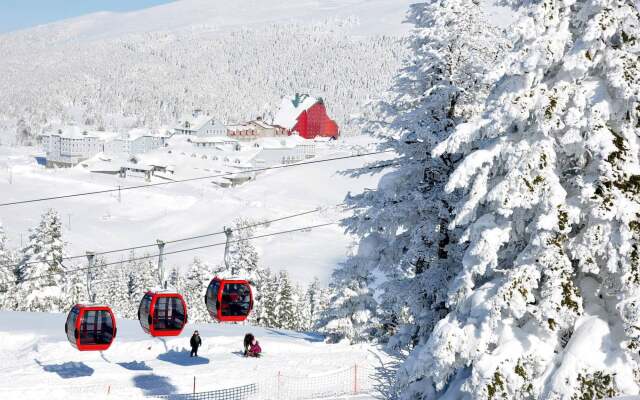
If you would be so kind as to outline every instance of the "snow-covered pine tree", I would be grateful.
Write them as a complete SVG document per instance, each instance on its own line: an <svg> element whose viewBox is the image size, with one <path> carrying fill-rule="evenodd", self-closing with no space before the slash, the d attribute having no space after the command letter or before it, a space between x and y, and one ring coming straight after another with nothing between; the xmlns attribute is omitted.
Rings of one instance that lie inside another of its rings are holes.
<svg viewBox="0 0 640 400"><path fill-rule="evenodd" d="M356 131L350 117L355 109L365 113L370 109L360 107L372 94L383 90L395 72L403 49L395 35L368 35L357 38L345 33L357 18L333 21L321 27L323 40L318 40L318 25L299 22L270 24L263 27L220 32L215 42L206 39L202 32L171 32L176 36L168 40L163 31L134 37L122 37L122 41L100 40L93 42L90 49L78 51L77 44L50 43L44 35L35 40L47 47L48 51L36 51L33 46L20 56L14 57L29 39L30 32L2 43L4 52L11 60L0 65L0 87L14 90L21 95L0 97L0 130L4 142L31 143L34 134L54 128L59 124L78 123L115 131L124 131L132 127L159 128L174 124L183 112L191 112L196 106L210 110L217 120L236 121L252 119L266 107L272 109L279 104L282 94L292 94L296 88L305 88L326 99L332 117L340 123L342 132L346 135ZM46 61L50 67L45 73L36 76L8 65L26 63L41 64ZM282 55L268 63L255 63L256 52ZM207 69L182 61L187 57L210 60ZM155 69L144 68L150 55L158 62ZM231 62L244 74L237 80L236 69L227 67ZM74 82L64 78L68 75L79 77ZM282 76L284 80L273 80L273 76ZM237 94L252 92L250 97ZM162 60L153 55L163 53ZM298 56L303 48L305 57ZM87 79L88 73L97 80ZM291 74L292 69L302 73ZM83 97L82 103L74 100ZM266 113L265 120L272 121Z"/></svg>
<svg viewBox="0 0 640 400"><path fill-rule="evenodd" d="M132 304L130 304L130 299L128 291L128 275L126 269L117 265L108 267L108 273L104 276L103 281L99 283L99 291L96 297L98 303L108 304L116 315L123 317L131 313L130 309L138 307L140 299Z"/></svg>
<svg viewBox="0 0 640 400"><path fill-rule="evenodd" d="M319 331L328 335L331 342L336 342L345 339L353 343L369 340L378 323L376 310L377 304L372 291L373 278L368 269L358 262L359 258L354 255L332 273L332 283L333 293L329 301L330 306L325 310L318 325Z"/></svg>
<svg viewBox="0 0 640 400"><path fill-rule="evenodd" d="M199 258L195 258L191 264L184 281L184 297L187 304L189 321L194 322L207 322L211 320L206 307L204 300L205 293L209 283L212 278L211 268L204 263Z"/></svg>
<svg viewBox="0 0 640 400"><path fill-rule="evenodd" d="M261 300L257 307L254 311L258 320L256 321L259 325L269 327L276 327L278 322L277 310L278 304L278 296L277 275L273 274L269 269L266 269L261 292Z"/></svg>
<svg viewBox="0 0 640 400"><path fill-rule="evenodd" d="M308 311L309 329L313 329L315 325L319 318L319 315L323 312L322 305L322 288L318 277L314 277L314 279L309 285L307 290L305 294L305 301L308 305Z"/></svg>
<svg viewBox="0 0 640 400"><path fill-rule="evenodd" d="M148 290L159 287L158 274L158 269L156 264L149 259L142 260L127 261L124 268L124 279L126 286L128 300L126 309L122 311L128 318L137 318L139 305L142 298ZM134 253L131 251L129 260L133 260L136 258Z"/></svg>
<svg viewBox="0 0 640 400"><path fill-rule="evenodd" d="M136 291L137 285L135 281L135 277L131 270L135 266L133 262L122 259L120 263L116 267L122 270L125 287L125 292L127 300L121 312L123 318L132 319L138 318L137 317L140 299L134 300L134 294ZM132 250L129 255L129 260L136 256Z"/></svg>
<svg viewBox="0 0 640 400"><path fill-rule="evenodd" d="M44 213L38 226L31 230L28 245L22 250L23 256L17 268L17 278L20 301L20 309L26 311L35 311L54 312L61 311L64 301L64 295L62 286L64 278L63 273L65 269L62 263L64 255L64 243L62 237L62 225L58 213L52 209Z"/></svg>
<svg viewBox="0 0 640 400"><path fill-rule="evenodd" d="M274 326L278 328L294 330L298 327L298 319L296 303L297 298L296 297L295 289L291 282L289 275L286 270L281 270L277 275L276 281L277 289L276 312L276 322Z"/></svg>
<svg viewBox="0 0 640 400"><path fill-rule="evenodd" d="M17 277L15 273L15 265L16 261L15 252L8 247L8 241L2 224L0 221L0 309L6 309L11 310L16 309L17 305L16 283Z"/></svg>
<svg viewBox="0 0 640 400"><path fill-rule="evenodd" d="M306 293L299 284L296 284L294 288L294 298L295 306L296 322L293 329L300 332L307 331L311 330L311 313L310 304L307 300Z"/></svg>
<svg viewBox="0 0 640 400"><path fill-rule="evenodd" d="M172 268L169 274L168 279L168 287L181 293L183 292L185 280L178 268Z"/></svg>
<svg viewBox="0 0 640 400"><path fill-rule="evenodd" d="M0 222L0 297L9 290L8 288L16 279L13 266L15 262L13 253L10 248L9 250L7 237L1 221Z"/></svg>
<svg viewBox="0 0 640 400"><path fill-rule="evenodd" d="M0 293L0 309L9 310L19 310L20 305L19 301L21 293L18 292L18 286L14 277L14 280L10 280L4 283L5 292Z"/></svg>
<svg viewBox="0 0 640 400"><path fill-rule="evenodd" d="M382 139L381 149L394 149L400 155L380 181L378 188L347 199L347 203L356 210L355 216L346 221L347 230L361 237L357 254L340 268L333 283L334 296L323 324L331 314L336 320L328 330L336 337L355 336L359 340L365 339L375 326L361 327L350 317L348 310L337 310L338 305L354 308L353 300L363 299L368 314L377 315L369 287L373 274L377 271L386 277L380 287L380 324L391 328L379 332L394 336L390 342L393 348L409 350L428 337L433 327L446 312L446 286L459 263L460 247L458 240L461 230L448 230L451 212L458 193L447 194L443 190L447 177L455 168L460 158L454 155L430 156L430 151L450 134L457 125L468 120L481 111L490 83L486 78L488 70L494 67L505 45L502 33L487 23L480 7L470 0L434 1L412 5L407 19L415 25L409 44L411 53L399 75L389 97L377 105L379 119L367 123L366 130ZM370 174L374 166L383 172L386 162L380 162L352 172L357 175Z"/></svg>
<svg viewBox="0 0 640 400"><path fill-rule="evenodd" d="M259 258L256 250L252 243L248 240L255 233L255 228L250 227L256 222L242 218L237 218L234 222L232 241L229 246L229 260L228 260L231 276L238 276L251 281L259 281L262 277L263 271L259 266Z"/></svg>
<svg viewBox="0 0 640 400"><path fill-rule="evenodd" d="M325 287L320 290L317 305L312 316L312 323L311 330L317 330L320 322L324 314L326 309L329 307L329 303L332 296L332 292L330 288Z"/></svg>
<svg viewBox="0 0 640 400"><path fill-rule="evenodd" d="M447 295L448 315L438 323L426 344L416 349L404 366L403 398L552 399L606 398L617 393L638 394L640 330L640 172L638 130L640 123L640 14L634 2L615 0L583 0L569 2L546 0L518 2L526 12L517 27L519 37L504 76L493 90L482 118L461 126L433 152L435 156L460 154L464 156L446 186L448 193L464 187L465 198L456 205L452 227L465 227L468 247Z"/></svg>
<svg viewBox="0 0 640 400"><path fill-rule="evenodd" d="M275 294L274 287L271 281L273 279L271 272L268 268L261 268L260 278L256 281L252 281L252 292L254 301L253 308L248 318L248 322L253 325L271 326L265 323L270 320L267 314L271 315L271 312L265 312L268 307L274 308ZM267 319L265 320L265 315Z"/></svg>
<svg viewBox="0 0 640 400"><path fill-rule="evenodd" d="M114 276L114 272L113 267L105 267L106 259L101 257L95 257L92 269L87 271L91 293L92 296L95 296L95 302L99 303L108 301L107 286L112 276ZM88 290L85 298L85 302L92 302ZM88 262L85 261L84 269L88 267ZM85 275L85 281L87 278Z"/></svg>
<svg viewBox="0 0 640 400"><path fill-rule="evenodd" d="M65 298L63 311L67 311L76 304L89 302L86 284L86 273L82 272L75 272L73 273L69 273L65 275L64 286L64 292Z"/></svg>

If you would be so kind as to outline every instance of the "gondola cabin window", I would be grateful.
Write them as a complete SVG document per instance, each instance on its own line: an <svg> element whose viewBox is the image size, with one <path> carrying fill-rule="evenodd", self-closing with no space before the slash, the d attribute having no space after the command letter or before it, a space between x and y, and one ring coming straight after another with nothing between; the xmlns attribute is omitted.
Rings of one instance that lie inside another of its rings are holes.
<svg viewBox="0 0 640 400"><path fill-rule="evenodd" d="M209 286L207 291L206 298L210 301L206 301L206 303L209 313L213 316L217 315L220 304L218 297L218 293L220 284L220 281L214 280Z"/></svg>
<svg viewBox="0 0 640 400"><path fill-rule="evenodd" d="M158 298L154 308L154 329L159 330L175 330L179 329L181 330L185 322L185 311L179 299L174 297L161 297Z"/></svg>
<svg viewBox="0 0 640 400"><path fill-rule="evenodd" d="M87 310L82 321L82 327L80 331L80 345L97 345L110 344L113 338L113 326L110 314L105 310Z"/></svg>
<svg viewBox="0 0 640 400"><path fill-rule="evenodd" d="M73 307L66 322L65 330L69 341L73 343L76 341L76 324L79 312L79 310L77 307Z"/></svg>
<svg viewBox="0 0 640 400"><path fill-rule="evenodd" d="M152 297L150 293L147 293L143 298L140 304L139 309L139 314L138 312L139 319L142 323L145 319L147 322L147 328L152 322L150 314L150 309L151 301Z"/></svg>
<svg viewBox="0 0 640 400"><path fill-rule="evenodd" d="M224 285L222 297L222 308L221 310L222 316L245 316L249 314L251 304L248 287L245 285L233 283L228 283Z"/></svg>

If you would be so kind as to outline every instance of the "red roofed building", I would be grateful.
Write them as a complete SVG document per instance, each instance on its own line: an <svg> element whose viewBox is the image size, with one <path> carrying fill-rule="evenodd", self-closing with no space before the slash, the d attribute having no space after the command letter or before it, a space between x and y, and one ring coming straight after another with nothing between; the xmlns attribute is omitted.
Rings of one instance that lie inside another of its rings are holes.
<svg viewBox="0 0 640 400"><path fill-rule="evenodd" d="M338 137L339 133L339 128L335 121L329 118L322 98L315 98L305 94L298 94L292 99L285 98L282 102L279 110L274 119L274 124L284 127L291 133L296 132L302 137L306 139L312 139L318 136L325 137Z"/></svg>

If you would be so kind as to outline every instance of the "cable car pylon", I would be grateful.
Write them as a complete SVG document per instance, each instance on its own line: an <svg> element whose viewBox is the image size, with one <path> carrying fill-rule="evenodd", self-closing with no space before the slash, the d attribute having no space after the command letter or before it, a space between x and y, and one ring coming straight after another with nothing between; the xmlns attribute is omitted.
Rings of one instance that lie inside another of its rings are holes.
<svg viewBox="0 0 640 400"><path fill-rule="evenodd" d="M154 337L177 336L181 334L183 329L187 322L188 317L187 312L187 305L182 296L174 290L167 289L167 280L163 262L165 242L157 238L156 243L158 247L158 281L160 289L147 291L141 300L138 312L138 319L143 330Z"/></svg>
<svg viewBox="0 0 640 400"><path fill-rule="evenodd" d="M115 339L117 332L116 319L110 307L102 305L95 305L96 294L93 288L93 280L91 275L95 264L95 252L87 251L86 254L88 263L87 274L87 298L91 304L77 304L73 306L68 315L65 325L65 332L68 339L72 346L81 351L100 351L107 350Z"/></svg>
<svg viewBox="0 0 640 400"><path fill-rule="evenodd" d="M240 322L246 320L254 305L252 289L248 280L236 277L238 272L236 264L231 263L229 251L230 245L233 241L233 230L225 226L224 231L226 238L224 256L224 263L227 271L230 271L232 277L214 277L209 284L205 296L205 304L211 317L220 322Z"/></svg>
<svg viewBox="0 0 640 400"><path fill-rule="evenodd" d="M164 272L163 261L165 242L157 238L156 242L158 247L158 268L160 285L163 289L167 289L167 285L166 276Z"/></svg>
<svg viewBox="0 0 640 400"><path fill-rule="evenodd" d="M96 295L92 288L92 276L91 276L95 261L95 252L87 251L86 256L88 261L87 278L87 282L86 284L87 288L87 292L88 298L91 303L94 303Z"/></svg>
<svg viewBox="0 0 640 400"><path fill-rule="evenodd" d="M231 271L231 274L235 276L236 272L235 267L230 263L229 256L229 246L233 236L233 230L230 228L224 227L223 230L225 234L226 238L226 240L224 252L224 262L225 266L228 271Z"/></svg>

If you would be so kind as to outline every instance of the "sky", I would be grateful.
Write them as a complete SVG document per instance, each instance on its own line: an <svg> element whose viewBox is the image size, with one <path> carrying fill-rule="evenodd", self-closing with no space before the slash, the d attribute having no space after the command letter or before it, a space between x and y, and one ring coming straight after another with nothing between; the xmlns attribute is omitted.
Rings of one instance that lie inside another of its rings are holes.
<svg viewBox="0 0 640 400"><path fill-rule="evenodd" d="M161 4L172 2L174 0L0 0L0 33L9 32L55 21L101 11L128 11L142 9Z"/></svg>

